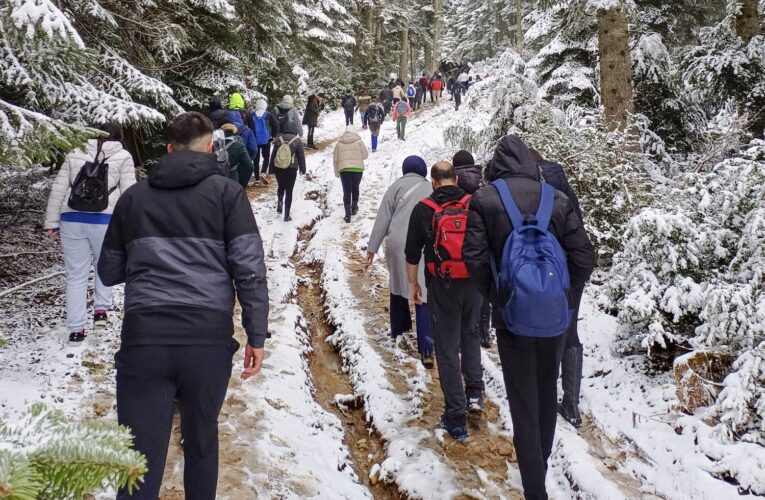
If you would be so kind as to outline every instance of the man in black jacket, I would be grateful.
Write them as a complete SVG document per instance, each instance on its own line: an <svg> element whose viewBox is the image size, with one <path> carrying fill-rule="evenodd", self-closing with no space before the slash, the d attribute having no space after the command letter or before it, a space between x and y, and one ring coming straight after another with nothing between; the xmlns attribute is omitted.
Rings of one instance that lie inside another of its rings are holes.
<svg viewBox="0 0 765 500"><path fill-rule="evenodd" d="M187 499L214 500L218 473L218 432L217 421L231 375L233 355L240 345L233 338L233 311L236 292L242 309L242 323L247 336L243 380L257 374L261 368L267 331L268 295L262 243L254 216L242 186L219 174L216 156L212 154L212 123L203 115L191 112L178 115L170 126L169 154L160 159L147 180L126 191L117 203L106 235L98 265L99 277L108 286L125 283L125 313L121 336L121 348L115 357L118 423L130 427L135 437L135 448L147 457L148 471L138 492L119 491L118 498L156 499L161 485L172 424L174 399L178 399L184 443L184 485Z"/></svg>
<svg viewBox="0 0 765 500"><path fill-rule="evenodd" d="M583 354L583 348L578 336L578 314L585 284L571 287L570 305L573 312L569 329L566 335L566 342L561 365L561 374L563 393L563 398L558 410L561 415L576 428L580 427L582 422L579 410L579 400L582 376ZM533 157L545 182L566 195L572 203L575 211L583 225L583 218L577 195L570 185L562 165L544 159L539 152L534 149L530 149Z"/></svg>
<svg viewBox="0 0 765 500"><path fill-rule="evenodd" d="M308 125L307 143L306 147L316 149L317 147L314 141L314 134L315 128L318 124L318 120L321 109L321 104L324 98L325 93L318 93L308 97L306 107L303 118L303 125Z"/></svg>
<svg viewBox="0 0 765 500"><path fill-rule="evenodd" d="M441 387L445 401L445 411L438 427L445 429L458 441L468 438L466 411L480 415L483 410L483 389L480 340L476 325L483 298L477 293L474 283L466 276L453 278L442 276L438 269L433 230L435 210L421 201L414 209L410 217L405 249L410 295L409 300L421 304L421 292L417 277L418 265L424 252L429 311L435 339L435 350ZM434 191L429 198L439 206L465 198L467 194L457 183L457 174L449 162L438 162L431 169L431 179Z"/></svg>
<svg viewBox="0 0 765 500"><path fill-rule="evenodd" d="M467 233L463 251L472 278L485 296L490 296L494 307L493 322L497 330L498 346L514 428L514 442L525 495L528 500L546 499L545 477L554 437L557 413L557 379L566 336L544 338L524 337L508 331L501 316L499 303L493 289L490 259L500 262L504 245L513 228L497 191L493 186L485 186L475 194L471 202ZM536 214L541 198L541 186L538 169L526 145L517 136L506 136L499 142L488 168L488 179L506 182L522 214ZM571 202L563 193L556 191L553 212L549 228L558 240L566 254L572 287L582 286L588 279L594 267L594 249Z"/></svg>

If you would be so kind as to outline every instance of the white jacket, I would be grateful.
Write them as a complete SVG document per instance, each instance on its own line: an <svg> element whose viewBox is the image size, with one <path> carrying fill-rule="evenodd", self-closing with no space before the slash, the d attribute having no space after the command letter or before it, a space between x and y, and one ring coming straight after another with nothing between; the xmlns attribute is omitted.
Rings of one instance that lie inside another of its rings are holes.
<svg viewBox="0 0 765 500"><path fill-rule="evenodd" d="M360 136L352 132L345 132L336 145L333 158L334 162L335 175L338 176L343 169L350 168L364 170L364 162L368 157L368 151Z"/></svg>
<svg viewBox="0 0 765 500"><path fill-rule="evenodd" d="M51 188L45 216L44 229L51 229L60 228L61 213L76 212L67 206L72 184L85 162L94 160L97 149L97 140L93 139L88 141L84 149L74 151L68 154ZM131 155L116 141L108 141L103 143L102 150L107 160L108 168L108 181L109 189L116 188L109 197L109 205L102 213L111 214L117 201L122 193L136 182L134 163Z"/></svg>

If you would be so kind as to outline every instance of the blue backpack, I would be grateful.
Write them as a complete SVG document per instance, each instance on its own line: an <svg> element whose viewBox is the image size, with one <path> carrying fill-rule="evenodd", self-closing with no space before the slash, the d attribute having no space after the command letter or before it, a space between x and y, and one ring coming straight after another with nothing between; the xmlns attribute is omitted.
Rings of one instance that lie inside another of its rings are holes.
<svg viewBox="0 0 765 500"><path fill-rule="evenodd" d="M252 120L253 118L254 129L256 141L258 145L262 145L268 143L271 138L268 129L267 122L269 114L266 110L260 118L253 114Z"/></svg>
<svg viewBox="0 0 765 500"><path fill-rule="evenodd" d="M500 312L508 330L515 334L530 337L555 337L567 332L571 319L568 297L570 285L566 256L555 235L548 231L554 205L555 189L542 182L541 201L536 215L523 216L515 203L505 180L499 179L492 183L498 192L513 227L513 232L508 236L503 249L499 270L493 256L491 262L495 284L502 303Z"/></svg>
<svg viewBox="0 0 765 500"><path fill-rule="evenodd" d="M415 97L416 93L415 89L413 86L409 86L407 89L407 96L411 98L411 97Z"/></svg>

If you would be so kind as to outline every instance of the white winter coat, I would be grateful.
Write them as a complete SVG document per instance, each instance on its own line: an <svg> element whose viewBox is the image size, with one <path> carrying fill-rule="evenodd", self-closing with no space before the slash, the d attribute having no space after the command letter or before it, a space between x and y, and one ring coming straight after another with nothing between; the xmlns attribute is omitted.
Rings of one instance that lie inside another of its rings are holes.
<svg viewBox="0 0 765 500"><path fill-rule="evenodd" d="M87 145L83 149L71 152L67 155L61 168L55 179L50 193L45 216L44 229L51 229L60 228L61 213L75 212L67 204L71 190L71 186L85 162L94 160L97 150L97 140L93 139L88 141ZM116 188L109 197L109 205L102 213L111 214L117 201L122 193L136 182L134 163L131 155L116 141L105 141L102 146L102 150L107 160L108 168L108 181L109 189Z"/></svg>
<svg viewBox="0 0 765 500"><path fill-rule="evenodd" d="M364 162L368 157L369 154L367 148L359 135L352 132L345 132L336 145L333 158L334 162L335 175L339 177L340 172L347 168L352 168L364 170Z"/></svg>

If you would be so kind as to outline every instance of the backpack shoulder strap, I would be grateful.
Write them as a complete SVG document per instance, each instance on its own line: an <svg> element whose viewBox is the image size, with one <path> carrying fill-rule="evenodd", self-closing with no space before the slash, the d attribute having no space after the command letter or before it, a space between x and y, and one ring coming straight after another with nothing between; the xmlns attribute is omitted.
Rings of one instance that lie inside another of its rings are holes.
<svg viewBox="0 0 765 500"><path fill-rule="evenodd" d="M437 213L441 211L443 207L434 201L432 198L429 197L424 199L419 202L432 209Z"/></svg>
<svg viewBox="0 0 765 500"><path fill-rule="evenodd" d="M459 201L459 203L465 207L466 209L469 207L472 196L471 194L466 194L466 195L462 197Z"/></svg>
<svg viewBox="0 0 765 500"><path fill-rule="evenodd" d="M547 231L549 227L554 206L555 189L547 183L541 183L541 198L539 207L536 214L537 226L540 230Z"/></svg>
<svg viewBox="0 0 765 500"><path fill-rule="evenodd" d="M523 226L523 216L515 202L505 180L503 179L498 179L491 183L497 191L508 216L514 227L515 230Z"/></svg>
<svg viewBox="0 0 765 500"><path fill-rule="evenodd" d="M295 135L292 139L291 138L287 144L289 145L293 145L292 144L296 139L298 139L299 136L297 135Z"/></svg>

